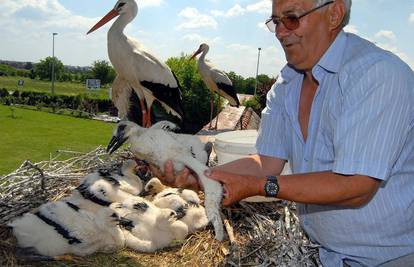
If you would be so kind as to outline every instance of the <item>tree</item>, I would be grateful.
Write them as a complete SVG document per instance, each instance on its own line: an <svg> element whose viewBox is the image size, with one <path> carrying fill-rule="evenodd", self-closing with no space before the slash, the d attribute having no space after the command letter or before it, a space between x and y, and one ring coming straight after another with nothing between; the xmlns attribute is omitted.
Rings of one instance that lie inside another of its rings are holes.
<svg viewBox="0 0 414 267"><path fill-rule="evenodd" d="M26 62L24 68L25 69L30 71L31 70L34 68L33 63L29 62Z"/></svg>
<svg viewBox="0 0 414 267"><path fill-rule="evenodd" d="M184 112L185 119L184 120L184 127L186 131L195 133L199 131L203 126L209 122L210 110L210 92L207 88L199 75L195 60L188 61L188 55L182 55L179 57L173 57L168 59L166 63L176 75L182 89ZM214 99L218 98L214 93Z"/></svg>
<svg viewBox="0 0 414 267"><path fill-rule="evenodd" d="M52 79L52 64L54 60L54 58L52 57L46 57L46 58L40 61L40 63L37 63L35 67L35 72L39 79L43 80L47 80L51 81ZM54 68L55 78L55 80L59 80L62 75L64 71L64 66L62 62L59 59L55 58Z"/></svg>
<svg viewBox="0 0 414 267"><path fill-rule="evenodd" d="M237 75L235 72L231 71L232 72L227 73L227 75L232 82L233 84L233 86L237 93L246 93L243 85L244 83L244 79L241 75Z"/></svg>
<svg viewBox="0 0 414 267"><path fill-rule="evenodd" d="M98 60L93 63L92 70L92 76L96 79L97 79L101 80L101 84L105 84L113 82L116 76L115 70L114 70L112 66L110 66L108 61L103 60Z"/></svg>

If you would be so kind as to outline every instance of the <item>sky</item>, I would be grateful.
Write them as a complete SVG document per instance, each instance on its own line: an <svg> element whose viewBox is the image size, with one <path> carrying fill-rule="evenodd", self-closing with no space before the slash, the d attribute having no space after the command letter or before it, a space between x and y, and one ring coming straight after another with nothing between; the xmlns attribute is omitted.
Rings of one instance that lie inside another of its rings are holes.
<svg viewBox="0 0 414 267"><path fill-rule="evenodd" d="M274 35L267 30L263 22L271 15L271 0L137 0L139 11L135 20L128 25L125 32L143 45L154 55L164 61L171 57L178 57L182 54L190 54L196 50L201 42L210 44L210 51L207 57L217 67L227 72L233 71L244 77L255 77L258 58L258 48L260 48L259 74L266 74L275 78L286 62L283 52ZM116 1L112 0L0 0L0 59L6 60L38 62L45 57L52 55L52 32L59 33L55 37L55 54L65 65L82 66L90 66L95 60L108 60L106 34L112 22L89 35L85 33L102 17L115 6ZM414 69L414 0L353 0L350 24L346 27L346 31L353 32L375 43L379 46L395 53Z"/></svg>

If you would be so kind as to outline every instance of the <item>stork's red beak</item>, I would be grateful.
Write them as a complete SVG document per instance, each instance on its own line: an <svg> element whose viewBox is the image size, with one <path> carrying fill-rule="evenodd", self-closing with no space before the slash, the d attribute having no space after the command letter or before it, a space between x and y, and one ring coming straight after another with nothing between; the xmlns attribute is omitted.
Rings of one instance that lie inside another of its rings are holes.
<svg viewBox="0 0 414 267"><path fill-rule="evenodd" d="M86 33L88 34L96 30L102 26L104 25L115 17L119 15L118 11L117 11L114 9L107 14L97 23Z"/></svg>
<svg viewBox="0 0 414 267"><path fill-rule="evenodd" d="M202 51L203 50L199 49L191 56L190 60L191 60L196 57L196 56L202 52Z"/></svg>

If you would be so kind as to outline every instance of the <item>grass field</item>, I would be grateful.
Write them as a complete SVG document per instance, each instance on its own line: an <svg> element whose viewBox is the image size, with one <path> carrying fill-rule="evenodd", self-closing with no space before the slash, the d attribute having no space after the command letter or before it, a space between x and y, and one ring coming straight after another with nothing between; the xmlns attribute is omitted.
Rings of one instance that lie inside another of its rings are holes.
<svg viewBox="0 0 414 267"><path fill-rule="evenodd" d="M2 76L0 79L0 88L5 88L12 92L17 89L20 91L28 91L47 92L51 92L51 82L37 80L33 80L29 78L23 77L12 77L10 76L6 77ZM55 93L58 94L71 95L86 94L93 97L98 98L108 98L108 87L105 87L99 90L87 90L84 84L79 83L67 82L55 82ZM24 87L18 87L17 85L19 80L24 80Z"/></svg>
<svg viewBox="0 0 414 267"><path fill-rule="evenodd" d="M100 145L106 146L110 138L114 124L84 119L80 119L71 117L29 110L14 108L15 119L13 118L11 108L7 106L0 105L0 131L1 135L0 154L0 176L15 170L25 160L30 160L36 162L49 159L50 154L58 150L70 150L74 151L87 152Z"/></svg>

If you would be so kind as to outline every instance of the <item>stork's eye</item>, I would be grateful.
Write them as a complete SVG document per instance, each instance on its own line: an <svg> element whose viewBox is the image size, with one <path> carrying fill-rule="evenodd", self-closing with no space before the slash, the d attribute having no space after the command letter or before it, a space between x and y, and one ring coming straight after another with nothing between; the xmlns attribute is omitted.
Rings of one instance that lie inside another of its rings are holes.
<svg viewBox="0 0 414 267"><path fill-rule="evenodd" d="M117 8L118 8L118 9L122 7L127 3L120 3Z"/></svg>

